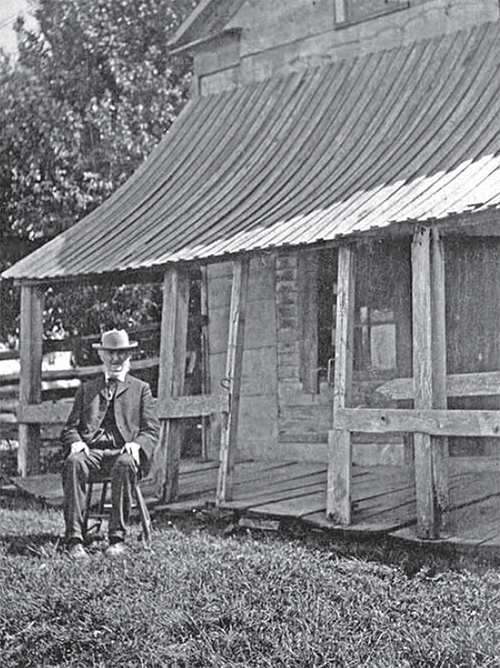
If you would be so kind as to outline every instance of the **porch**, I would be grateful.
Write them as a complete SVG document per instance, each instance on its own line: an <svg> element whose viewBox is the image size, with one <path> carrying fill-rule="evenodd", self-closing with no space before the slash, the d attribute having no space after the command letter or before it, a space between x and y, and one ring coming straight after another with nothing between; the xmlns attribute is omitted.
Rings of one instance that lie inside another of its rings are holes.
<svg viewBox="0 0 500 668"><path fill-rule="evenodd" d="M189 396L184 387L188 324L189 278L187 270L169 267L164 277L164 302L158 388L158 412L163 428L152 466L151 486L144 490L156 512L182 512L207 505L242 516L274 521L292 518L316 527L345 534L388 534L429 544L493 548L498 552L500 517L500 471L497 448L490 456L461 457L449 456L448 439L486 437L497 442L500 431L499 410L451 410L447 400L464 397L498 397L499 371L458 374L446 374L443 241L437 229L416 227L412 242L413 378L394 378L374 388L386 401L385 407L353 400L353 346L356 243L344 242L338 250L335 360L331 408L323 425L328 429L327 459L313 456L311 444L304 441L299 456L279 451L266 440L265 455L240 457L253 450L241 448L241 434L247 434L249 421L256 425L262 414L246 410L247 423L237 426L245 410L240 410L247 303L250 257L234 260L228 288L227 339L220 347L225 366L216 376L222 378L220 391L212 382L213 392ZM28 465L38 460L37 438L42 424L65 421L70 404L41 401L40 374L32 352L32 340L41 341L41 288L23 286L26 319L37 336L24 339L25 350L21 378L21 400L18 407L20 472L34 473ZM411 467L353 466L354 434L379 435L406 434L412 445ZM212 461L197 462L181 459L184 419L193 418L207 421ZM52 480L48 493L63 498L58 478ZM29 476L15 483L27 490L40 479ZM49 499L44 489L37 495ZM303 462L304 456L316 461Z"/></svg>
<svg viewBox="0 0 500 668"><path fill-rule="evenodd" d="M282 521L297 520L307 528L355 539L377 535L393 536L403 541L468 551L483 555L500 556L500 460L487 457L451 457L449 461L450 510L443 522L444 529L439 540L425 541L417 539L415 529L417 518L414 471L412 466L352 466L352 520L350 525L340 527L326 517L327 465L322 462L261 460L236 462L234 474L233 500L220 503L219 510L232 512L234 520L248 526L277 529ZM153 488L146 480L142 487L154 518L214 508L217 483L218 461L181 460L178 499L170 503L161 502L154 494ZM59 473L15 479L15 486L21 492L42 501L48 506L62 508L63 496Z"/></svg>

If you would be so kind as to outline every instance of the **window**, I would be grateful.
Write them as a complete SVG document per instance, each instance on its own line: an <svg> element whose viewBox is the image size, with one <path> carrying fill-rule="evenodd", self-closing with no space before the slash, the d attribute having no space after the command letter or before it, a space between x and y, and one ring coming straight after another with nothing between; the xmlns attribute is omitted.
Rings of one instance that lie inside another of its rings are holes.
<svg viewBox="0 0 500 668"><path fill-rule="evenodd" d="M354 314L353 369L356 380L411 376L412 367L410 238L403 240L367 240L357 245L356 256ZM300 336L300 378L304 393L321 393L323 385L331 385L334 379L338 253L336 247L316 251L304 250L299 256L298 284L301 331Z"/></svg>
<svg viewBox="0 0 500 668"><path fill-rule="evenodd" d="M409 7L409 0L334 0L335 18L335 26L340 27L363 21L392 12Z"/></svg>
<svg viewBox="0 0 500 668"><path fill-rule="evenodd" d="M396 323L393 308L372 309L367 306L363 306L356 311L354 338L354 366L356 371L374 373L396 369Z"/></svg>
<svg viewBox="0 0 500 668"><path fill-rule="evenodd" d="M409 242L395 242L377 240L358 246L356 257L353 368L360 378L393 376L397 371L403 375L411 375L411 280L409 250ZM337 250L331 249L319 251L317 269L317 359L318 381L333 381L333 363L335 355L335 336L337 273Z"/></svg>
<svg viewBox="0 0 500 668"><path fill-rule="evenodd" d="M397 373L401 375L411 375L411 282L410 249L409 241L392 241L379 239L366 242L358 247L356 267L354 338L354 370L362 376L377 377L391 376Z"/></svg>

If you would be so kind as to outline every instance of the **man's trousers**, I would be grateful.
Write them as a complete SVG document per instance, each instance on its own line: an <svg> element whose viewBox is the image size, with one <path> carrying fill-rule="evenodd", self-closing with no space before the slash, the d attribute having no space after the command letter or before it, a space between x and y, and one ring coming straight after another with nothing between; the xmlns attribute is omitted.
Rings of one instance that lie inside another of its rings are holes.
<svg viewBox="0 0 500 668"><path fill-rule="evenodd" d="M115 450L108 450L90 449L88 453L82 451L68 456L63 466L63 486L65 499L64 510L64 515L66 527L66 541L79 540L84 541L83 526L87 487L89 479L92 474L97 474L97 478L102 477L111 477L111 496L112 506L109 524L108 536L111 543L124 540L132 502L132 492L137 474L137 467L132 455Z"/></svg>

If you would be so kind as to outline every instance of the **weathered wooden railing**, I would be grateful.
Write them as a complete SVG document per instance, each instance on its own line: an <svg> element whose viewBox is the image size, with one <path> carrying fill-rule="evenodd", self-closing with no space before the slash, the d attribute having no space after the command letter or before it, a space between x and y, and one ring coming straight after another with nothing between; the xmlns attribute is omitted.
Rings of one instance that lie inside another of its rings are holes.
<svg viewBox="0 0 500 668"><path fill-rule="evenodd" d="M171 397L161 401L155 400L158 404L157 410L160 420L179 420L188 418L209 417L215 414L224 414L229 412L229 396L226 392L216 395L198 395ZM73 402L72 398L55 401L46 401L39 404L20 405L17 410L17 422L24 424L49 425L63 425L68 418Z"/></svg>
<svg viewBox="0 0 500 668"><path fill-rule="evenodd" d="M339 408L335 412L334 422L336 433L331 436L337 439L350 441L350 435L355 432L384 434L400 432L415 435L425 434L431 437L500 437L500 410L487 410L405 409ZM425 469L416 462L415 471L415 481L418 519L421 537L428 538L438 537L439 529L446 526L446 519L441 517L438 526L434 526L436 521L434 504L440 485L447 487L447 472L433 470L430 466ZM492 372L448 377L449 396L494 396L500 393L500 372ZM337 487L345 491L337 497L336 513L341 523L347 524L351 522L350 482L349 475L344 467L344 484ZM408 391L411 385L411 379L400 379L393 382L393 387L400 390L393 395L400 399L412 399L412 393ZM442 503L441 512L446 513L448 509L448 503ZM380 390L388 390L386 385ZM427 459L432 459L430 451ZM337 474L342 477L342 469Z"/></svg>
<svg viewBox="0 0 500 668"><path fill-rule="evenodd" d="M435 409L423 410L401 409L366 409L344 408L336 411L335 424L338 429L352 432L383 433L403 432L412 433L425 433L437 436L462 436L466 437L483 436L496 437L500 436L500 411L494 410L443 410Z"/></svg>

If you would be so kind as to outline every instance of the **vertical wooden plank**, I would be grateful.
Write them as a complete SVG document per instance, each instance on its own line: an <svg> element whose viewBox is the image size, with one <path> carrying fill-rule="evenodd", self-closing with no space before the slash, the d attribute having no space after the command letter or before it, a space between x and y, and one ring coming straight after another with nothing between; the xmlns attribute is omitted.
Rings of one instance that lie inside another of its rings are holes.
<svg viewBox="0 0 500 668"><path fill-rule="evenodd" d="M351 476L352 456L351 433L335 429L335 414L338 409L349 405L352 386L354 311L354 251L350 246L344 245L339 248L338 265L338 278L336 320L335 367L333 400L333 429L329 434L329 453L326 508L328 517L340 524L351 524Z"/></svg>
<svg viewBox="0 0 500 668"><path fill-rule="evenodd" d="M412 243L412 292L413 314L413 366L415 409L427 409L432 407L433 397L432 307L431 289L430 235L429 228L417 228ZM417 533L420 538L429 539L435 538L437 525L435 510L431 438L428 434L416 433L414 437L415 453L415 467L417 510Z"/></svg>
<svg viewBox="0 0 500 668"><path fill-rule="evenodd" d="M437 229L433 229L431 233L430 246L431 260L431 303L432 313L431 317L432 335L432 356L433 376L432 380L433 390L433 407L447 409L446 374L446 333L445 310L445 284L443 244Z"/></svg>
<svg viewBox="0 0 500 668"><path fill-rule="evenodd" d="M396 318L396 362L399 377L410 377L412 373L412 309L411 296L412 292L411 285L411 245L405 240L396 244L391 252L391 260L395 274L393 299L394 311ZM412 433L403 434L404 442L404 461L409 467L414 467L414 441ZM396 401L392 405L396 408L400 403Z"/></svg>
<svg viewBox="0 0 500 668"><path fill-rule="evenodd" d="M399 377L409 377L412 373L412 315L411 292L411 264L410 245L401 242L394 249L391 260L396 271L394 285L394 308L396 319L396 358Z"/></svg>
<svg viewBox="0 0 500 668"><path fill-rule="evenodd" d="M300 307L300 325L301 330L300 347L300 377L304 393L317 393L319 389L318 382L318 273L318 251L303 251L299 251L298 262L298 280Z"/></svg>
<svg viewBox="0 0 500 668"><path fill-rule="evenodd" d="M201 328L201 344L202 386L202 394L210 394L211 390L209 329L208 280L208 276L207 267L201 267L201 281L200 296L202 325ZM207 460L213 437L211 427L213 416L202 416L202 457Z"/></svg>
<svg viewBox="0 0 500 668"><path fill-rule="evenodd" d="M216 500L217 504L232 499L234 476L235 455L237 440L238 419L240 399L246 308L249 274L249 257L233 263L233 275L230 310L228 345L226 363L226 379L229 383L230 399L230 409L229 414L225 416L221 434L220 459Z"/></svg>
<svg viewBox="0 0 500 668"><path fill-rule="evenodd" d="M21 406L41 402L41 374L43 331L43 291L41 287L36 285L21 285L20 350L20 374L19 399ZM40 472L40 425L34 424L19 424L18 472L22 476L33 474Z"/></svg>
<svg viewBox="0 0 500 668"><path fill-rule="evenodd" d="M432 333L432 407L436 409L447 409L447 390L446 323L444 248L438 230L434 228L431 233L430 251L431 255L431 305L432 313L431 317ZM440 532L447 527L449 520L449 483L448 468L449 464L448 437L431 437L432 460L436 514L436 534Z"/></svg>
<svg viewBox="0 0 500 668"><path fill-rule="evenodd" d="M190 282L188 272L182 269L167 268L165 275L163 289L163 301L160 346L160 357L158 391L159 406L164 399L183 395L184 388L187 338L187 332ZM182 420L166 419L161 421L160 437L153 461L151 475L159 497L166 502L175 500L178 494L178 485L183 427Z"/></svg>

